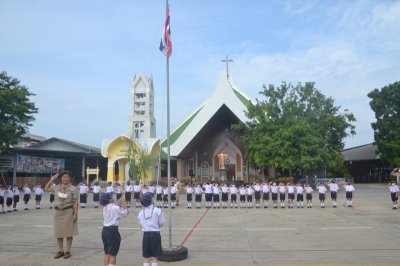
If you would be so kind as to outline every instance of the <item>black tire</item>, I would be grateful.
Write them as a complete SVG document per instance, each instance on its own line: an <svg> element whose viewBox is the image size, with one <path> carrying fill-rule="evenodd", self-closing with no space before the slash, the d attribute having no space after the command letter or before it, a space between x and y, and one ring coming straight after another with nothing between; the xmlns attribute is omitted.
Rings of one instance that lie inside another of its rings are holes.
<svg viewBox="0 0 400 266"><path fill-rule="evenodd" d="M186 247L182 246L175 246L170 249L169 248L165 249L162 250L162 255L157 259L160 261L168 262L179 261L186 259L188 255L188 250Z"/></svg>

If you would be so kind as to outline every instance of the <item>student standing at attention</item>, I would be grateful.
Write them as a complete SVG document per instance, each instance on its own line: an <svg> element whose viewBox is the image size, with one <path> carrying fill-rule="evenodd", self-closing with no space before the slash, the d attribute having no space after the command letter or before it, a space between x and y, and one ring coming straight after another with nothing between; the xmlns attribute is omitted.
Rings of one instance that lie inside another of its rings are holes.
<svg viewBox="0 0 400 266"><path fill-rule="evenodd" d="M162 251L160 229L165 222L165 218L162 211L158 208L154 206L152 197L151 193L145 193L141 199L141 203L144 208L140 211L138 217L138 221L141 226L143 232L142 249L142 255L144 259L143 266L158 266L158 257L162 255Z"/></svg>

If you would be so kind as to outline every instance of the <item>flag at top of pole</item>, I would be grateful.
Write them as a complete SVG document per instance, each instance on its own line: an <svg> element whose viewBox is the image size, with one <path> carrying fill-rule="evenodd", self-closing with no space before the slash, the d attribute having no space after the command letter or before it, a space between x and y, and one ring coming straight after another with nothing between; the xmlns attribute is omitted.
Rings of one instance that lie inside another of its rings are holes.
<svg viewBox="0 0 400 266"><path fill-rule="evenodd" d="M166 9L166 16L164 28L164 33L161 39L159 48L162 53L169 58L171 56L172 52L171 32L170 29L170 19L169 4Z"/></svg>

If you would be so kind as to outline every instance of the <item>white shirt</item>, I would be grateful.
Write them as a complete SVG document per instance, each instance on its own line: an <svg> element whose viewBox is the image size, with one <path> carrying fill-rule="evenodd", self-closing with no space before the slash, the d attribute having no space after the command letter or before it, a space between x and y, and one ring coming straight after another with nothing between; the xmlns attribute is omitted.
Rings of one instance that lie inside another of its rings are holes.
<svg viewBox="0 0 400 266"><path fill-rule="evenodd" d="M133 185L133 191L136 192L140 192L141 190L141 186L139 185Z"/></svg>
<svg viewBox="0 0 400 266"><path fill-rule="evenodd" d="M210 184L206 184L205 186L204 184L205 192L206 193L209 194L207 193L212 193L212 185Z"/></svg>
<svg viewBox="0 0 400 266"><path fill-rule="evenodd" d="M301 186L296 186L296 190L297 194L303 194L304 190L305 189Z"/></svg>
<svg viewBox="0 0 400 266"><path fill-rule="evenodd" d="M109 204L103 207L103 220L104 218L103 226L118 226L120 218L125 217L128 215L128 210L124 209L119 206L114 204L115 203L109 203Z"/></svg>
<svg viewBox="0 0 400 266"><path fill-rule="evenodd" d="M261 186L259 185L255 185L254 187L254 191L261 191Z"/></svg>
<svg viewBox="0 0 400 266"><path fill-rule="evenodd" d="M14 194L11 188L7 190L7 197L9 198L13 198L14 196Z"/></svg>
<svg viewBox="0 0 400 266"><path fill-rule="evenodd" d="M78 188L80 189L80 194L85 194L89 191L89 187L86 185L82 185Z"/></svg>
<svg viewBox="0 0 400 266"><path fill-rule="evenodd" d="M196 186L195 189L195 193L198 194L202 194L203 190L201 187Z"/></svg>
<svg viewBox="0 0 400 266"><path fill-rule="evenodd" d="M121 186L117 186L116 189L115 188L117 194L122 194L122 187Z"/></svg>
<svg viewBox="0 0 400 266"><path fill-rule="evenodd" d="M149 186L148 189L149 192L154 194L155 188L154 186Z"/></svg>
<svg viewBox="0 0 400 266"><path fill-rule="evenodd" d="M394 193L399 192L399 188L395 183L394 185L390 185L389 187L390 193Z"/></svg>
<svg viewBox="0 0 400 266"><path fill-rule="evenodd" d="M177 190L178 189L174 186L171 186L171 194L176 194Z"/></svg>
<svg viewBox="0 0 400 266"><path fill-rule="evenodd" d="M339 186L335 183L330 183L328 184L330 191L335 192L337 192L339 190Z"/></svg>
<svg viewBox="0 0 400 266"><path fill-rule="evenodd" d="M262 188L263 193L269 193L270 189L269 185L268 184L264 184L263 183Z"/></svg>
<svg viewBox="0 0 400 266"><path fill-rule="evenodd" d="M346 193L347 192L351 192L355 191L355 189L353 185L346 185L344 186L345 188Z"/></svg>
<svg viewBox="0 0 400 266"><path fill-rule="evenodd" d="M285 193L286 191L286 187L282 185L280 186L279 187L279 192L281 193Z"/></svg>
<svg viewBox="0 0 400 266"><path fill-rule="evenodd" d="M240 195L245 195L246 193L246 188L242 187L240 187L239 190Z"/></svg>
<svg viewBox="0 0 400 266"><path fill-rule="evenodd" d="M163 190L161 186L157 186L156 189L156 193L158 194L162 194L162 190Z"/></svg>
<svg viewBox="0 0 400 266"><path fill-rule="evenodd" d="M255 192L254 191L252 187L248 187L246 190L247 195L251 195Z"/></svg>
<svg viewBox="0 0 400 266"><path fill-rule="evenodd" d="M125 188L125 192L133 192L133 186L131 185L127 185Z"/></svg>
<svg viewBox="0 0 400 266"><path fill-rule="evenodd" d="M42 195L43 193L43 189L40 187L34 187L35 196L36 195Z"/></svg>
<svg viewBox="0 0 400 266"><path fill-rule="evenodd" d="M25 187L23 188L24 194L30 194L31 193L31 189L29 187Z"/></svg>
<svg viewBox="0 0 400 266"><path fill-rule="evenodd" d="M229 189L226 185L221 187L221 192L224 193L228 193Z"/></svg>
<svg viewBox="0 0 400 266"><path fill-rule="evenodd" d="M288 187L287 185L288 193L294 193L295 191L295 190L294 186L290 185Z"/></svg>
<svg viewBox="0 0 400 266"><path fill-rule="evenodd" d="M325 186L323 185L321 185L316 188L318 188L318 192L321 194L325 194L325 193L327 190Z"/></svg>
<svg viewBox="0 0 400 266"><path fill-rule="evenodd" d="M94 185L93 188L93 193L97 193L95 194L100 193L101 189L102 188L98 185Z"/></svg>
<svg viewBox="0 0 400 266"><path fill-rule="evenodd" d="M13 190L13 194L15 195L19 195L20 193L19 189L17 188L19 187L14 187Z"/></svg>
<svg viewBox="0 0 400 266"><path fill-rule="evenodd" d="M106 191L106 192L110 193L114 192L114 188L112 186L111 184L111 186L107 186Z"/></svg>
<svg viewBox="0 0 400 266"><path fill-rule="evenodd" d="M166 187L167 188L163 188L163 193L164 195L168 195L168 188Z"/></svg>
<svg viewBox="0 0 400 266"><path fill-rule="evenodd" d="M193 192L193 188L191 187L186 187L186 193L188 194L192 194Z"/></svg>
<svg viewBox="0 0 400 266"><path fill-rule="evenodd" d="M158 208L153 205L148 206L150 207L146 207L141 210L138 215L138 221L142 228L143 233L144 232L149 232L160 231L160 227L165 223L165 218L163 212Z"/></svg>
<svg viewBox="0 0 400 266"><path fill-rule="evenodd" d="M219 187L215 186L213 186L212 189L212 193L215 194L219 194L220 190Z"/></svg>
<svg viewBox="0 0 400 266"><path fill-rule="evenodd" d="M306 193L312 193L313 192L313 188L310 186L309 186L305 188Z"/></svg>
<svg viewBox="0 0 400 266"><path fill-rule="evenodd" d="M237 186L231 186L229 189L230 193L233 194L237 194L238 190L236 187Z"/></svg>
<svg viewBox="0 0 400 266"><path fill-rule="evenodd" d="M0 196L3 197L4 197L5 191L4 189L0 189Z"/></svg>
<svg viewBox="0 0 400 266"><path fill-rule="evenodd" d="M271 188L271 192L273 193L277 193L278 191L278 187L273 185L274 186L269 187Z"/></svg>

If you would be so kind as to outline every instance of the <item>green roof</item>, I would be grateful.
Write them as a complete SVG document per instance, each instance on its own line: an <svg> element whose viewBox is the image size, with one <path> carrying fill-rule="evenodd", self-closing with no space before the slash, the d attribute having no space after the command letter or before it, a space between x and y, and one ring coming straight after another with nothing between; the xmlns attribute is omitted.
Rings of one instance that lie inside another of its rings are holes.
<svg viewBox="0 0 400 266"><path fill-rule="evenodd" d="M236 90L232 88L235 94L242 103L248 108L252 105L252 102L246 98L239 92Z"/></svg>

